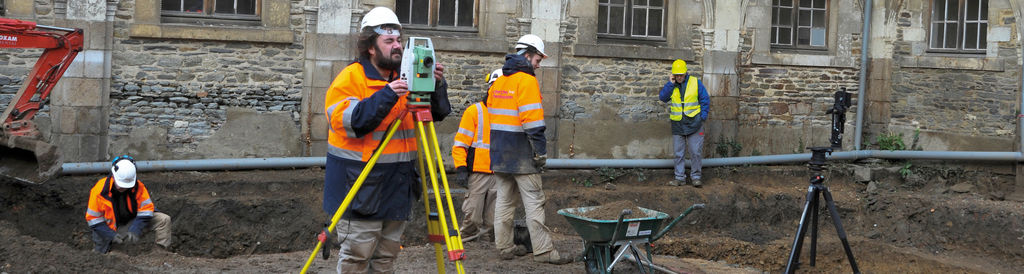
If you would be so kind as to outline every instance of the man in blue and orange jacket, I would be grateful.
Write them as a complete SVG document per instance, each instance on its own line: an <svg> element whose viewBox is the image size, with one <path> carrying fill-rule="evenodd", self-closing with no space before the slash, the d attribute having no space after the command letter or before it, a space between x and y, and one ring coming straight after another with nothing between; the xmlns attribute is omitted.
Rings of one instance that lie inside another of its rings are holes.
<svg viewBox="0 0 1024 274"><path fill-rule="evenodd" d="M388 8L376 7L363 16L357 44L359 59L343 69L328 88L325 99L325 108L329 126L323 204L323 210L331 217L335 212L374 152L381 149L382 154L344 213L343 218L336 226L337 234L342 243L338 265L338 273L392 272L394 261L400 250L400 240L411 211L411 205L421 194L418 176L414 168L417 154L413 115L407 112L408 83L398 77L402 56L401 26L395 14ZM433 121L440 121L451 112L441 63L435 69L436 88L430 99ZM386 147L379 146L392 122L402 118L402 123Z"/></svg>
<svg viewBox="0 0 1024 274"><path fill-rule="evenodd" d="M551 242L550 229L545 224L544 206L546 199L542 187L540 172L546 162L546 141L544 133L546 129L539 85L534 70L539 68L541 60L547 56L544 52L544 42L536 35L526 34L517 41L515 54L509 54L502 69L503 73L490 88L487 103L491 123L490 146L491 169L497 179L497 197L494 222L495 244L501 258L507 260L526 254L525 247L514 245L512 228L515 209L514 203L517 191L523 203L535 261L556 264L570 263L571 258L561 257Z"/></svg>

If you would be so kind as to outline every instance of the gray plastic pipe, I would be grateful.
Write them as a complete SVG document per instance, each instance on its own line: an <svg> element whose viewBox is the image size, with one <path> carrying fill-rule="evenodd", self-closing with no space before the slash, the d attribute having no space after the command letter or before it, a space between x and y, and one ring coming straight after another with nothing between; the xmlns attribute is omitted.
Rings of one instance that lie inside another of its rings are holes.
<svg viewBox="0 0 1024 274"><path fill-rule="evenodd" d="M858 90L854 139L854 150L860 150L862 143L865 91L868 64L869 44L871 20L871 12L873 4L873 0L866 0L864 3L864 15L862 33L861 61L860 66Z"/></svg>
<svg viewBox="0 0 1024 274"><path fill-rule="evenodd" d="M140 161L136 163L139 172L158 171L238 170L243 169L275 169L323 167L326 161L325 157L288 157L286 158L237 158L217 159ZM898 151L876 150L834 152L827 157L832 160L856 160L868 158L895 159L986 161L1011 161L1020 162L1024 161L1024 153L1020 152L956 151ZM604 167L611 168L643 168L648 169L671 168L675 165L673 159L549 159L545 168L556 169L591 169ZM707 167L765 164L796 163L809 161L812 153L792 154L704 159L702 165ZM65 175L100 173L109 172L110 162L87 162L85 163L63 163L61 173Z"/></svg>

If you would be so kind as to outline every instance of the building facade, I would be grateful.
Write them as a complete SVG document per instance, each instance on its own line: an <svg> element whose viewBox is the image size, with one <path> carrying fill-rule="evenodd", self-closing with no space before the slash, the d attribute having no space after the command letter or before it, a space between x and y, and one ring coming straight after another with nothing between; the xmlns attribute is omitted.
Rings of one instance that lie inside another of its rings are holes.
<svg viewBox="0 0 1024 274"><path fill-rule="evenodd" d="M1014 0L900 0L872 1L867 75L860 75L865 0L674 0L532 0L510 1L484 0L55 0L0 0L3 16L57 26L84 28L87 45L54 91L47 109L36 119L53 143L60 145L67 161L96 161L127 153L143 159L324 156L327 133L323 97L334 76L357 56L354 41L361 16L374 6L392 7L405 25L404 35L430 37L438 51L438 61L445 65L454 111L450 119L437 125L441 140L451 140L461 111L485 94L484 74L500 67L519 35L533 33L544 39L549 56L538 71L553 158L670 158L672 153L666 104L657 101L658 90L668 80L671 61L682 58L705 83L712 99L705 149L706 158L805 152L803 147L827 145L833 92L845 87L857 97L860 77L865 76L863 148L872 148L876 135L903 133L905 142L927 150L1015 151L1021 88L1021 2ZM39 50L4 50L0 57L0 103L6 104L21 85ZM848 112L844 149L853 149L856 107Z"/></svg>

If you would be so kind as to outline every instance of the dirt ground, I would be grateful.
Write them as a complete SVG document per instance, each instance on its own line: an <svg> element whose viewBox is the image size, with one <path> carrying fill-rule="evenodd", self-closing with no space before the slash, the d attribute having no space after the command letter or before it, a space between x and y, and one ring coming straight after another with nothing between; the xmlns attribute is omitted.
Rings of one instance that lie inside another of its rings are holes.
<svg viewBox="0 0 1024 274"><path fill-rule="evenodd" d="M323 171L316 169L260 171L142 173L139 178L148 186L158 209L172 216L173 239L172 252L155 247L151 233L144 236L142 245L118 246L108 255L93 254L84 215L89 189L100 175L63 177L39 186L5 181L0 183L0 272L14 273L35 272L139 272L206 273L298 272L315 246L315 236L327 218L320 208ZM742 273L783 272L807 194L807 170L803 165L705 168L704 188L665 186L671 178L670 170L555 170L544 173L544 188L548 196L547 221L554 233L555 247L563 254L579 255L586 246L563 216L556 214L557 209L602 205L618 201L632 201L636 206L666 212L672 219L694 203L705 203L708 207L693 212L652 245L656 264L682 273ZM952 166L917 166L912 176L901 176L892 163L882 162L856 163L877 170L874 183L853 183L853 164L835 164L825 173L860 271L869 273L1024 273L1024 203L1001 200L1013 190L1013 174ZM583 261L559 266L533 263L530 254L510 261L501 261L491 242L467 242L464 268L471 273L585 273ZM850 272L850 267L826 209L821 207L816 267L809 266L809 238L804 244L800 272ZM426 241L424 217L416 213L405 233L404 248L396 264L400 273L427 273L435 271L434 247ZM333 273L337 256L335 248L330 260L315 259L310 272ZM616 272L629 273L639 271L628 261L615 265ZM455 189L453 197L461 204L461 189Z"/></svg>

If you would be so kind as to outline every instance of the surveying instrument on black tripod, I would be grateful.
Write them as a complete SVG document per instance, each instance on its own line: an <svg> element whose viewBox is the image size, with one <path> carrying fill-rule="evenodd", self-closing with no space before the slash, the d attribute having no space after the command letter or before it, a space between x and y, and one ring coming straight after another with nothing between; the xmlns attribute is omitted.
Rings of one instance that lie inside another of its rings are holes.
<svg viewBox="0 0 1024 274"><path fill-rule="evenodd" d="M407 81L410 92L407 96L407 112L394 121L390 126L379 146L374 152L333 216L330 225L322 235L316 247L301 272L306 272L319 251L324 248L324 259L328 256L326 236L333 232L338 222L386 147L406 115L412 115L415 123L418 156L417 161L423 196L424 207L428 223L428 239L434 246L438 273L445 273L445 255L456 266L456 273L465 274L462 262L465 254L446 175L430 108L430 99L435 87L434 71L435 63L434 48L430 39L421 37L409 37L404 48L402 64L400 71L400 79ZM431 192L436 206L436 212L432 212L429 200ZM446 246L447 254L443 251L442 242ZM426 188L429 179L431 188ZM441 192L445 197L442 201Z"/></svg>
<svg viewBox="0 0 1024 274"><path fill-rule="evenodd" d="M834 106L826 112L832 115L832 124L830 140L831 147L808 147L812 152L811 160L807 163L811 177L806 200L794 243L786 268L786 273L794 273L799 266L799 258L805 234L809 228L811 232L810 253L809 252L810 266L815 266L818 225L818 219L820 196L824 197L827 206L832 220L854 273L860 273L854 258L833 199L828 187L824 185L825 178L821 175L826 165L826 153L831 153L835 150L841 149L843 128L845 123L845 113L850 104L850 94L843 88L834 94ZM809 224L807 218L811 219Z"/></svg>

